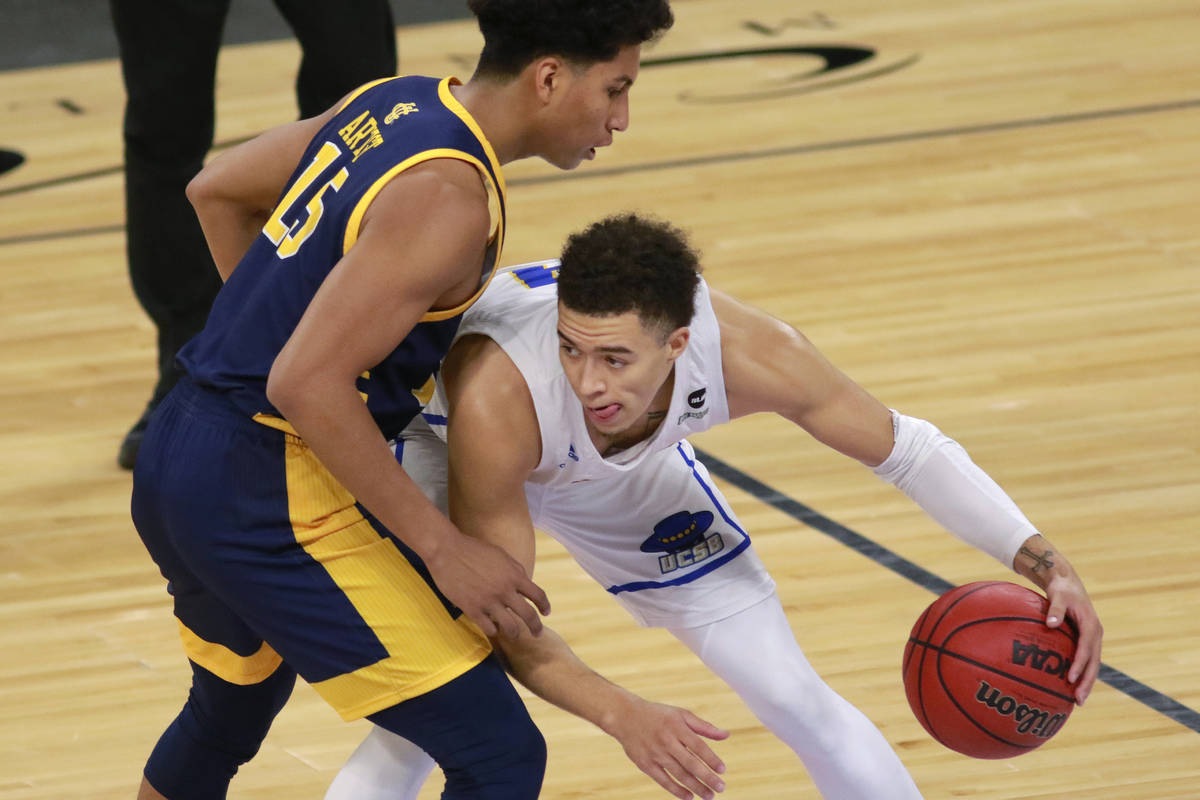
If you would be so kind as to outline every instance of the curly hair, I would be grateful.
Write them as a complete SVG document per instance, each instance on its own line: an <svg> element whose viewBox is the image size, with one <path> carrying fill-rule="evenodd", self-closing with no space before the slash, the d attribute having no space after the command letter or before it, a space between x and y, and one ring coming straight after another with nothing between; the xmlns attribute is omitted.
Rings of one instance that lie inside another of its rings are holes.
<svg viewBox="0 0 1200 800"><path fill-rule="evenodd" d="M675 329L689 325L694 311L694 297L701 269L698 252L691 247L684 232L668 223L632 213L608 217L569 237L562 252L558 280L558 301L574 312L604 316L634 311L647 329L658 329L664 339Z"/></svg>
<svg viewBox="0 0 1200 800"><path fill-rule="evenodd" d="M667 0L468 0L468 6L475 15L485 42L475 73L497 77L512 77L537 58L548 55L557 55L579 66L613 60L621 48L653 40L670 28L674 20Z"/></svg>

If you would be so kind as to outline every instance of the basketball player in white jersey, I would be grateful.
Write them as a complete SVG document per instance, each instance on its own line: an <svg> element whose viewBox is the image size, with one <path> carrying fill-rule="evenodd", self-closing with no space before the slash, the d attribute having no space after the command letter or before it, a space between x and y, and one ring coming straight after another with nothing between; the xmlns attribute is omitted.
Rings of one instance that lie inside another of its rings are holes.
<svg viewBox="0 0 1200 800"><path fill-rule="evenodd" d="M830 364L804 337L785 324L707 287L682 233L666 224L629 215L606 219L569 238L561 259L502 271L466 316L440 373L434 398L397 444L397 458L461 529L497 543L532 570L536 526L551 535L644 626L664 626L735 690L757 717L798 755L827 800L911 800L922 795L875 725L820 680L797 645L773 585L736 517L684 437L737 417L766 410L783 415L832 448L859 460L903 491L953 534L994 557L1041 588L1050 599L1047 624L1054 628L1069 618L1079 631L1078 651L1069 675L1082 704L1100 669L1101 625L1081 581L1066 559L1044 539L1005 493L954 442L929 423L889 410ZM637 765L677 797L711 797L723 788L711 750L656 706L636 698L588 670L557 635L545 628L541 635L494 639L514 674L542 697L614 734ZM414 797L434 762L407 741L376 727L337 776L325 800ZM693 730L718 739L720 734L694 724Z"/></svg>

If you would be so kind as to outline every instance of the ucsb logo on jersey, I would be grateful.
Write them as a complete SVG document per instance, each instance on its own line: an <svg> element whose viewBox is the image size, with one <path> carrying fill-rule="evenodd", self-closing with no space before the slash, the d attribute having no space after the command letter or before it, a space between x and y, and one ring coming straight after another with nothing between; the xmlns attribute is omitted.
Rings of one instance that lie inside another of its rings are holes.
<svg viewBox="0 0 1200 800"><path fill-rule="evenodd" d="M642 543L640 550L649 553L664 553L658 557L660 572L665 574L706 560L724 549L724 540L719 532L707 533L715 518L711 511L703 510L693 514L686 511L676 512L654 525L653 534Z"/></svg>

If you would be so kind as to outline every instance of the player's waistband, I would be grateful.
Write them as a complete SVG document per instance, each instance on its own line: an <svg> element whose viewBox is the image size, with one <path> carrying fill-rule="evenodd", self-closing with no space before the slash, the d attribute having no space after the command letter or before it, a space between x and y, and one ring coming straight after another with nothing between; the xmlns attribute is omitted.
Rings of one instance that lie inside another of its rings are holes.
<svg viewBox="0 0 1200 800"><path fill-rule="evenodd" d="M189 416L218 424L234 427L258 437L265 442L278 442L280 436L293 434L261 424L247 414L245 410L236 405L225 393L197 383L185 373L167 396L170 402Z"/></svg>

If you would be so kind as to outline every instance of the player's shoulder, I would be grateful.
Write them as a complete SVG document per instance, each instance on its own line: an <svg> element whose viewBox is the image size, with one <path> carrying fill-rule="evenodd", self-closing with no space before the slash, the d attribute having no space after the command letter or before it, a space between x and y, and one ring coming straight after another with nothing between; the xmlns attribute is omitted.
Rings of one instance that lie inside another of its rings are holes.
<svg viewBox="0 0 1200 800"><path fill-rule="evenodd" d="M525 408L533 409L530 390L522 373L503 347L492 338L483 334L473 333L457 338L443 362L440 374L450 405L493 415L507 412L511 403L517 412Z"/></svg>
<svg viewBox="0 0 1200 800"><path fill-rule="evenodd" d="M540 433L532 394L524 376L506 352L496 341L485 335L471 334L457 338L443 362L440 377L446 396L452 428L475 440L477 446L503 450L508 454L504 459L522 468L533 469L540 458Z"/></svg>
<svg viewBox="0 0 1200 800"><path fill-rule="evenodd" d="M489 199L486 189L473 165L456 159L439 158L429 160L408 168L388 181L375 198L368 213L373 217L386 216L390 223L400 228L407 224L424 226L431 217L451 221L459 229L473 230L485 238L490 231Z"/></svg>

